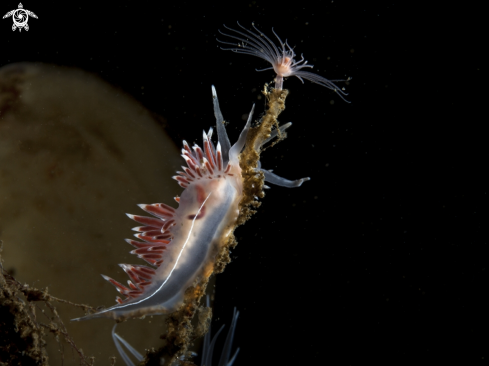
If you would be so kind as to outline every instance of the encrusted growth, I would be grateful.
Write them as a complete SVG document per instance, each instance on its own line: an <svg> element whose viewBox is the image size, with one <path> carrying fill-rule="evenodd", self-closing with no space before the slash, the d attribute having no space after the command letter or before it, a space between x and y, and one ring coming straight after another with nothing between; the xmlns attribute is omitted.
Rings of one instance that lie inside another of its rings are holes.
<svg viewBox="0 0 489 366"><path fill-rule="evenodd" d="M255 197L264 198L264 192L263 192L264 178L263 173L254 171L258 166L262 147L262 143L269 138L274 127L277 129L280 138L280 131L278 128L278 117L285 108L285 100L288 94L288 90L284 89L269 89L266 83L262 92L267 99L267 109L258 126L250 129L245 147L240 156L240 164L244 184L243 197L240 203L240 214L237 221L237 225L242 225L256 212L254 209L260 207L260 202L256 201Z"/></svg>
<svg viewBox="0 0 489 366"><path fill-rule="evenodd" d="M57 298L49 294L47 289L41 290L22 284L4 270L1 255L2 249L0 245L0 365L49 365L46 349L46 333L52 333L62 349L61 343L63 338L79 356L80 364L88 366L93 365L94 358L85 356L82 350L78 348L66 328L52 301L62 302L72 306L80 307L85 310L95 310L89 306L75 303ZM43 313L43 317L39 319L37 315Z"/></svg>

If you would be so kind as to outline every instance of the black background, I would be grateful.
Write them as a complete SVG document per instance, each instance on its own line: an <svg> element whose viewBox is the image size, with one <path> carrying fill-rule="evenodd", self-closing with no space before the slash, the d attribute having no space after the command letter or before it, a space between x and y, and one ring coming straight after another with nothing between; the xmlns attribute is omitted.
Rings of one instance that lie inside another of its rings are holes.
<svg viewBox="0 0 489 366"><path fill-rule="evenodd" d="M232 254L234 260L216 280L215 328L230 319L234 305L241 311L234 344L242 348L235 365L346 365L423 363L441 364L448 360L471 364L487 359L487 205L487 122L482 77L488 63L481 63L486 43L478 40L483 31L476 10L451 8L428 9L405 2L270 2L252 1L221 4L210 2L128 2L90 5L84 2L41 3L32 1L22 3L40 18L29 20L30 32L11 32L11 18L0 21L0 66L19 61L45 62L78 67L96 73L129 93L151 110L166 117L175 140L199 141L202 129L214 124L210 86L215 84L224 116L230 123L230 140L235 141L253 102L262 113L265 99L258 99L263 83L272 81L274 73L254 71L269 66L258 58L220 50L215 39L223 23L236 28L236 21L249 28L252 21L269 36L272 28L310 62L315 72L331 80L351 76L349 105L325 88L293 78L283 84L291 91L281 121L294 123L286 140L263 154L262 165L287 178L312 177L300 189L273 188L267 192L259 212L236 232L239 244ZM15 2L2 2L2 13L18 6Z"/></svg>

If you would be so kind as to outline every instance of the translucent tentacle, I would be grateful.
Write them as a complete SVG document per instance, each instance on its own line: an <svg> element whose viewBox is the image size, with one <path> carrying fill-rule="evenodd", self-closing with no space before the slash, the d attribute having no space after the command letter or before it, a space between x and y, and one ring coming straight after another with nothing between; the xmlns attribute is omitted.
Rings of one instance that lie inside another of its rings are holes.
<svg viewBox="0 0 489 366"><path fill-rule="evenodd" d="M255 71L259 72L268 70L272 70L275 68L271 67L267 67L269 68L259 69L255 69Z"/></svg>
<svg viewBox="0 0 489 366"><path fill-rule="evenodd" d="M304 71L298 71L294 73L294 77L295 76L299 78L303 78L311 81L327 88L336 92L345 102L349 103L351 102L344 98L349 94L343 91L343 89L339 87L330 80L313 73Z"/></svg>
<svg viewBox="0 0 489 366"><path fill-rule="evenodd" d="M251 121L253 116L254 110L255 105L253 103L252 109L248 117L248 118L247 122L240 135L239 138L235 144L231 147L230 154L230 159L237 162L238 160L238 156L245 145L248 132L251 125Z"/></svg>
<svg viewBox="0 0 489 366"><path fill-rule="evenodd" d="M265 181L276 185L285 187L290 188L298 187L301 186L304 181L307 181L311 179L308 177L292 181L278 176L275 174L263 169L257 169L255 170L263 172L265 179Z"/></svg>
<svg viewBox="0 0 489 366"><path fill-rule="evenodd" d="M229 357L231 350L239 312L234 308L232 323L228 332L222 353L219 362L218 366L232 366L236 358L239 351L239 347L230 360ZM201 362L201 366L212 366L212 358L215 344L220 333L224 329L225 325L223 325L211 340L211 326L209 326L209 331L205 334L204 339L203 349ZM208 294L206 298L206 303L207 307L211 307Z"/></svg>
<svg viewBox="0 0 489 366"><path fill-rule="evenodd" d="M229 153L231 146L224 124L224 119L219 107L219 104L215 87L212 85L212 92L214 108L214 112L216 119L216 123L218 138L221 146L221 150L223 162L224 166L226 166L229 160Z"/></svg>
<svg viewBox="0 0 489 366"><path fill-rule="evenodd" d="M230 360L229 358L231 351L233 339L238 317L240 312L234 308L233 317L231 325L227 336L225 342L221 356L218 366L232 366L235 360L240 349L238 348Z"/></svg>
<svg viewBox="0 0 489 366"><path fill-rule="evenodd" d="M117 326L117 324L115 324L111 332L114 343L122 359L123 359L127 366L135 366L135 365L131 360L122 347L123 344L131 354L140 362L143 360L143 356L135 349L125 340L116 333L115 334L115 330Z"/></svg>
<svg viewBox="0 0 489 366"><path fill-rule="evenodd" d="M266 139L261 142L261 146L262 146L273 139L274 138L278 135L278 131L280 130L281 135L283 132L293 124L290 122L280 126L278 130L277 129L273 130L270 134L270 137ZM261 166L259 165L258 167L260 168Z"/></svg>

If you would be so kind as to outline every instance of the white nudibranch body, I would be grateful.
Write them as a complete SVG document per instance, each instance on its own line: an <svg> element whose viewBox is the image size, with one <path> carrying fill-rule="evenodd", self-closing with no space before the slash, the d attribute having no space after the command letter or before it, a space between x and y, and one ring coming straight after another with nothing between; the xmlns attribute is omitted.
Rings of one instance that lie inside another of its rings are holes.
<svg viewBox="0 0 489 366"><path fill-rule="evenodd" d="M213 130L203 134L203 149L196 145L191 149L187 143L183 141L182 155L188 165L174 177L184 189L180 197L175 198L179 205L176 209L164 204L143 204L139 206L154 217L127 215L132 219L143 225L132 229L139 232L135 235L139 240L126 239L136 249L131 252L147 262L151 266L119 264L131 279L126 286L109 277L103 275L125 298L116 297L117 304L102 311L72 320L82 320L101 317L113 318L119 320L153 314L169 313L177 310L183 302L185 291L197 281L211 273L218 253L226 242L225 238L234 230L239 212L239 204L243 195L243 180L239 163L239 155L245 144L253 113L253 107L246 124L237 142L231 146L223 123L223 119L214 87L212 87L214 107L217 124L218 143L216 148L211 140ZM258 169L263 172L266 181L288 187L298 187L309 177L291 182L270 172ZM276 129L264 143L278 135ZM291 125L290 123L281 127L280 132Z"/></svg>
<svg viewBox="0 0 489 366"><path fill-rule="evenodd" d="M263 71L272 69L276 72L275 85L275 89L282 90L284 77L295 76L301 80L306 79L330 89L337 93L343 100L349 103L344 97L348 95L343 88L338 87L334 82L348 81L351 79L343 80L329 80L316 74L301 70L304 68L313 68L313 65L309 65L301 54L301 60L297 61L294 58L296 55L293 49L288 45L287 41L284 43L272 28L272 31L279 42L278 48L270 38L263 33L252 23L252 27L259 33L256 33L245 28L238 23L238 26L244 30L242 31L235 30L224 25L225 28L236 34L229 34L219 31L223 35L238 41L233 43L221 41L217 39L219 43L234 46L230 48L220 48L224 50L230 50L236 53L252 55L263 59L271 64L271 67L256 71Z"/></svg>

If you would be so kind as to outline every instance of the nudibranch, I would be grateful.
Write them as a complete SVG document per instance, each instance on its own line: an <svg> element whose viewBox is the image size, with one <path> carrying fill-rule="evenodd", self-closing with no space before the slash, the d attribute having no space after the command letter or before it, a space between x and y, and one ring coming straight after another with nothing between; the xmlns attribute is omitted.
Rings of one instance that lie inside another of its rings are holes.
<svg viewBox="0 0 489 366"><path fill-rule="evenodd" d="M292 124L288 123L272 130L271 122L262 121L262 125L270 129L258 139L256 131L249 134L254 108L250 112L247 122L236 143L232 147L227 135L215 88L212 85L212 92L218 139L217 146L212 141L213 129L203 133L203 148L196 145L191 148L184 140L182 153L187 165L174 178L184 190L176 199L179 208L174 208L162 203L138 205L145 211L154 217L127 215L132 219L142 225L132 229L139 233L135 235L139 240L126 239L136 249L131 252L147 262L149 266L141 265L119 264L130 278L126 286L111 278L104 276L125 298L116 297L117 304L101 311L72 320L82 320L103 317L121 320L153 314L161 314L175 312L184 302L184 296L187 289L205 281L215 270L216 261L224 246L228 244L244 208L243 204L247 181L251 174L271 183L288 187L297 187L310 178L289 181L261 168L257 157L253 166L248 166L240 160L240 155L248 149L260 150L262 145L283 133Z"/></svg>
<svg viewBox="0 0 489 366"><path fill-rule="evenodd" d="M256 71L263 71L272 69L276 72L275 83L275 88L282 91L284 78L291 76L295 76L301 80L306 79L332 90L338 94L344 101L351 103L344 97L348 95L343 88L338 87L334 82L350 81L350 78L343 80L329 80L316 74L301 70L305 68L313 68L313 65L308 64L301 54L301 60L295 61L296 54L288 44L286 39L285 44L272 28L273 33L279 42L278 48L270 38L263 33L253 24L252 25L258 34L249 30L240 25L238 21L238 26L244 30L240 31L228 27L224 25L225 28L235 33L229 34L219 31L223 35L238 41L238 43L233 43L216 40L220 43L233 46L232 48L221 48L221 49L254 56L261 58L270 63L271 67Z"/></svg>

